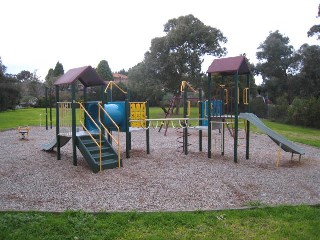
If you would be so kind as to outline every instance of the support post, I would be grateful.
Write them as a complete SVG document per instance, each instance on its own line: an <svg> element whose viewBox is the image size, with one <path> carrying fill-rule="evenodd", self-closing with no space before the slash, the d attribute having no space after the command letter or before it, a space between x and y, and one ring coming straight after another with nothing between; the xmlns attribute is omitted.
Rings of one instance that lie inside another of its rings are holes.
<svg viewBox="0 0 320 240"><path fill-rule="evenodd" d="M76 166L77 166L77 157L76 146L77 142L76 135L76 100L76 88L75 83L72 83L71 87L72 93L72 105L71 103L72 109L72 140L73 158L73 165Z"/></svg>
<svg viewBox="0 0 320 240"><path fill-rule="evenodd" d="M223 118L222 121L222 140L221 138L222 144L221 155L224 156L225 144L225 118Z"/></svg>
<svg viewBox="0 0 320 240"><path fill-rule="evenodd" d="M246 158L248 161L250 154L250 126L250 122L248 121L246 121ZM248 92L247 96L248 98L248 108L247 110L250 114L251 111L250 106L250 81L249 74L247 74L247 82Z"/></svg>
<svg viewBox="0 0 320 240"><path fill-rule="evenodd" d="M50 93L49 98L49 102L50 116L50 129L52 129L52 88L50 88L49 91Z"/></svg>
<svg viewBox="0 0 320 240"><path fill-rule="evenodd" d="M203 120L201 118L205 117L203 116L202 105L202 89L199 89L199 105L198 114L199 112L198 116L200 120L199 121L199 126L201 127L203 124ZM199 152L202 152L202 130L203 129L199 128Z"/></svg>
<svg viewBox="0 0 320 240"><path fill-rule="evenodd" d="M125 115L126 125L125 129L126 135L126 158L130 158L131 142L131 134L129 130L129 118L130 114L129 99L128 93L127 93L125 98Z"/></svg>
<svg viewBox="0 0 320 240"><path fill-rule="evenodd" d="M45 113L46 125L46 130L48 130L48 87L45 87L45 107L46 105L45 109Z"/></svg>
<svg viewBox="0 0 320 240"><path fill-rule="evenodd" d="M208 158L211 158L211 126L211 94L211 89L212 85L211 81L212 81L211 77L211 73L208 73L208 105L207 109L208 127Z"/></svg>
<svg viewBox="0 0 320 240"><path fill-rule="evenodd" d="M59 86L57 85L55 86L56 96L56 133L57 149L57 160L61 160L61 155L60 148L61 148L59 132L60 132L59 126L60 126L59 108L59 103L58 105L59 99Z"/></svg>
<svg viewBox="0 0 320 240"><path fill-rule="evenodd" d="M147 150L147 154L150 154L150 138L149 123L150 125L149 121L146 121L146 142ZM146 119L149 119L149 103L150 102L146 101Z"/></svg>
<svg viewBox="0 0 320 240"><path fill-rule="evenodd" d="M235 121L234 130L235 128L234 135L234 162L237 163L237 159L238 141L238 96L238 82L239 78L238 71L234 76L235 83L234 94L235 98L234 99L234 115Z"/></svg>
<svg viewBox="0 0 320 240"><path fill-rule="evenodd" d="M188 153L188 123L189 122L185 121L186 124L183 130L183 147L185 155L189 154ZM186 118L187 116L188 109L187 100L188 85L186 84L184 88L184 92L183 96L184 100L184 112L183 117Z"/></svg>

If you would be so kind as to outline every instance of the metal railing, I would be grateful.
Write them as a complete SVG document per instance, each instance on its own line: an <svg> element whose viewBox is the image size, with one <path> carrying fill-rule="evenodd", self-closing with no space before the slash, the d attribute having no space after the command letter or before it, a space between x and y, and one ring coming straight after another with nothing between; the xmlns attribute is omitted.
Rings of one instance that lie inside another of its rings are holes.
<svg viewBox="0 0 320 240"><path fill-rule="evenodd" d="M88 134L97 146L98 146L99 150L99 157L100 173L102 170L102 133L101 129L92 117L85 108L82 103L79 102L80 109L79 113L80 115L79 120L80 124L83 128ZM88 117L97 128L99 131L99 144L97 141L93 136L91 132L89 131L85 125L84 120L85 122L85 115Z"/></svg>
<svg viewBox="0 0 320 240"><path fill-rule="evenodd" d="M118 167L120 168L121 163L120 158L120 129L119 127L107 112L101 104L102 103L98 103L98 107L99 111L98 112L98 116L99 122L104 129L106 133L110 136L117 146L118 158ZM104 124L102 120L101 122L101 111L107 116L117 130L117 138L115 138L111 132L109 130Z"/></svg>

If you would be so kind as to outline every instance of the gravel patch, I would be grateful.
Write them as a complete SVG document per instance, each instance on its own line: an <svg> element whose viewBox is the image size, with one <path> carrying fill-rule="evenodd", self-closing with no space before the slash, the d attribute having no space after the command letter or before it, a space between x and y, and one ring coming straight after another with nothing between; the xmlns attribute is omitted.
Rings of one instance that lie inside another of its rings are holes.
<svg viewBox="0 0 320 240"><path fill-rule="evenodd" d="M265 135L251 134L250 149L250 160L245 160L245 150L244 139L239 139L238 163L233 163L233 140L230 135L226 134L225 156L220 155L221 136L217 130L213 130L212 159L207 158L207 138L205 132L203 139L203 152L198 151L198 131L190 128L191 135L189 139L190 145L188 156L182 153L177 140L180 134L176 129L169 129L167 135L157 130L150 129L150 154L146 155L145 131L132 132L132 147L130 159L125 159L125 134L121 133L123 168L106 170L94 175L82 156L78 151L78 166L72 166L72 147L70 142L61 149L62 160L56 160L56 152L50 153L41 151L40 145L49 142L55 135L55 129L46 130L42 127L31 127L28 140L21 140L17 130L12 130L0 132L0 210L22 210L63 211L68 209L90 211L175 211L200 210L243 207L253 202L270 205L289 204L320 204L320 148L304 146L306 153L299 162L297 155L291 162L291 153L281 152L280 167L276 168L275 163L278 147Z"/></svg>

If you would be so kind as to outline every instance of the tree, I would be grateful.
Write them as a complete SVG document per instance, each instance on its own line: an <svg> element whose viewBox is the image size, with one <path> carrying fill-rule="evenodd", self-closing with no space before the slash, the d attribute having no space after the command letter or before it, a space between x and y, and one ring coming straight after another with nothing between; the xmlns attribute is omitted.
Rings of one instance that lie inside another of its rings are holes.
<svg viewBox="0 0 320 240"><path fill-rule="evenodd" d="M19 102L20 96L20 88L18 84L18 82L15 76L14 75L6 74L6 68L7 67L2 64L1 56L0 59L0 111L4 111L8 109L14 109Z"/></svg>
<svg viewBox="0 0 320 240"><path fill-rule="evenodd" d="M21 72L16 75L16 78L21 82L27 82L32 80L33 79L33 75L30 71L24 70L21 71Z"/></svg>
<svg viewBox="0 0 320 240"><path fill-rule="evenodd" d="M58 77L64 74L64 72L63 65L58 61L56 64L55 68L53 70L53 75L54 77Z"/></svg>
<svg viewBox="0 0 320 240"><path fill-rule="evenodd" d="M1 57L0 56L0 81L3 77L4 79L4 77L6 70L6 65L5 67L2 63Z"/></svg>
<svg viewBox="0 0 320 240"><path fill-rule="evenodd" d="M131 96L130 96L132 100L139 101L144 101L149 100L150 105L154 105L158 103L164 94L165 93L161 90L163 89L163 85L160 81L159 79L153 79L152 76L148 76L148 70L146 64L143 62L139 63L128 71L128 78L130 79L129 84Z"/></svg>
<svg viewBox="0 0 320 240"><path fill-rule="evenodd" d="M317 36L317 39L320 40L320 25L315 25L311 27L307 33L308 35L308 37ZM320 17L320 5L319 3L318 10L318 17Z"/></svg>
<svg viewBox="0 0 320 240"><path fill-rule="evenodd" d="M274 101L278 96L282 96L286 92L288 96L288 101L291 102L292 98L292 92L288 76L289 67L292 62L294 50L293 46L289 45L290 39L284 36L278 31L271 32L264 42L259 45L258 50L259 50L256 54L257 58L259 62L256 66L257 71L262 77L264 86L267 92L270 99Z"/></svg>
<svg viewBox="0 0 320 240"><path fill-rule="evenodd" d="M101 60L98 65L96 69L97 74L105 81L112 81L114 79L110 68L108 62L105 60Z"/></svg>
<svg viewBox="0 0 320 240"><path fill-rule="evenodd" d="M296 95L305 98L313 97L320 98L320 64L319 66L320 58L320 46L316 45L312 45L304 44L300 48L295 55L295 61L292 66L293 72L298 73L294 75L294 80L296 84Z"/></svg>
<svg viewBox="0 0 320 240"><path fill-rule="evenodd" d="M149 72L148 75L155 79L159 79L163 84L167 91L174 92L178 89L182 80L186 80L191 82L194 85L198 84L197 80L201 79L202 74L201 69L204 55L221 56L225 54L227 50L220 45L227 42L227 40L220 30L205 25L198 19L192 15L188 15L177 18L171 19L164 25L164 32L167 34L163 37L154 38L151 42L150 50L145 55L144 62Z"/></svg>

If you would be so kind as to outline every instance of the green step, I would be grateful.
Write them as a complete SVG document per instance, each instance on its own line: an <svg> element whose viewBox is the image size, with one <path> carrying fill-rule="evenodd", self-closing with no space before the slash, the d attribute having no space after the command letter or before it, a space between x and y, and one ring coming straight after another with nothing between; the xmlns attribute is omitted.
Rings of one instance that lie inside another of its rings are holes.
<svg viewBox="0 0 320 240"><path fill-rule="evenodd" d="M115 154L114 153L106 152L107 153L103 153L101 154L102 160L116 159L115 158L115 157L117 158ZM91 156L92 156L94 160L99 161L100 157L100 154L98 153L96 154L91 154Z"/></svg>
<svg viewBox="0 0 320 240"><path fill-rule="evenodd" d="M91 147L87 147L88 151L92 154L99 153L100 151L98 146L93 146ZM111 147L106 146L102 146L101 151L103 153L107 152L111 150Z"/></svg>
<svg viewBox="0 0 320 240"><path fill-rule="evenodd" d="M87 162L91 168L95 173L99 171L100 169L100 149L90 136L86 135L87 136L79 136L77 145ZM101 156L102 164L102 169L104 169L117 168L119 164L118 161L118 155L115 151L112 146L105 137L106 136L102 136L102 146L101 150L102 152ZM100 141L99 136L94 135L94 137L98 142ZM122 161L120 158L120 165L122 168Z"/></svg>

